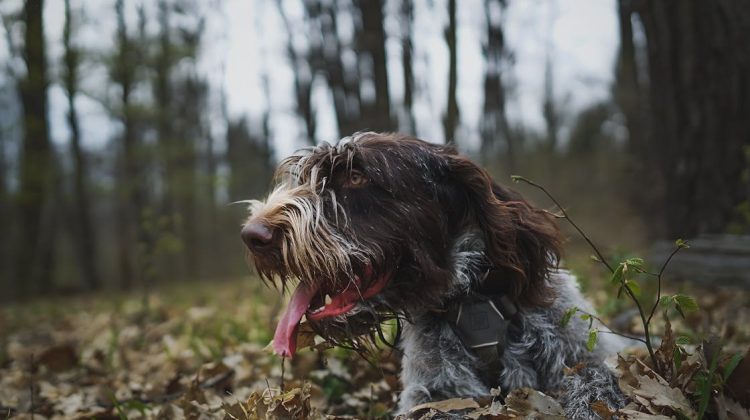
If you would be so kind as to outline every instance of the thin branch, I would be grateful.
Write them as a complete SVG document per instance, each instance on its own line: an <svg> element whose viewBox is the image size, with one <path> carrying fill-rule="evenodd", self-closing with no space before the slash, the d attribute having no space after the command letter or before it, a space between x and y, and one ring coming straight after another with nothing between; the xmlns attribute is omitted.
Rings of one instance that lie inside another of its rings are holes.
<svg viewBox="0 0 750 420"><path fill-rule="evenodd" d="M1 22L5 33L6 43L10 57L6 65L6 72L13 80L18 80L19 76L13 67L13 64L16 58L20 57L20 48L13 41L11 25L13 24L11 15L5 15L0 17L0 24Z"/></svg>
<svg viewBox="0 0 750 420"><path fill-rule="evenodd" d="M657 282L657 296L648 318L649 323L653 317L658 306L661 298L661 287L662 277L665 270L674 256L683 248L678 245L668 257L662 265L660 269L658 274L656 274Z"/></svg>
<svg viewBox="0 0 750 420"><path fill-rule="evenodd" d="M553 216L566 219L587 242L597 255L599 259L608 269L613 274L614 270L597 247L584 231L571 219L562 205L542 186L521 176L514 175L511 178L516 182L522 181L539 189L552 201L562 214L562 217L555 215Z"/></svg>
<svg viewBox="0 0 750 420"><path fill-rule="evenodd" d="M599 317L593 314L578 308L575 309L580 313L587 315L592 319L596 320L605 328L609 331L600 331L600 332L612 334L620 336L629 339L641 342L645 344L645 339L639 337L633 336L616 331L610 327Z"/></svg>
<svg viewBox="0 0 750 420"><path fill-rule="evenodd" d="M583 230L573 221L560 203L542 186L521 176L515 175L511 177L514 182L522 181L541 190L557 207L564 217L586 241L596 254L600 262L606 266L613 275L615 271L605 258L598 248ZM649 327L650 317L647 319L644 309L627 283L623 280L621 285L636 305L644 328L645 339L643 341L647 348L652 364L658 369L657 361L650 338L650 332Z"/></svg>
<svg viewBox="0 0 750 420"><path fill-rule="evenodd" d="M655 368L658 368L657 360L653 348L650 337L649 320L646 319L645 313L642 306L636 297L629 285L623 280L623 286L626 291L636 305L639 312L640 317L644 327L645 343L650 357L653 364Z"/></svg>

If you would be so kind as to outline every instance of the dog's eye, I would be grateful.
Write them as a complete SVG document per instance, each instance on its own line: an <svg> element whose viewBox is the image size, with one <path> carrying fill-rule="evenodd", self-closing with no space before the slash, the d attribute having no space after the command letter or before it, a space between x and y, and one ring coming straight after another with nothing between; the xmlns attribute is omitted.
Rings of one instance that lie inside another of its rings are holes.
<svg viewBox="0 0 750 420"><path fill-rule="evenodd" d="M347 181L346 185L350 187L359 187L364 185L367 183L367 179L362 172L356 170L352 170Z"/></svg>

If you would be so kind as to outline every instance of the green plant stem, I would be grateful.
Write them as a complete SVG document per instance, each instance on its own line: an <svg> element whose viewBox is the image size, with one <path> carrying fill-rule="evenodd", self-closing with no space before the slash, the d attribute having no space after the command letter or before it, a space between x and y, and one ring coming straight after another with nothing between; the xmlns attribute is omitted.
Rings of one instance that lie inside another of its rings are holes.
<svg viewBox="0 0 750 420"><path fill-rule="evenodd" d="M682 248L678 246L675 248L662 265L658 274L656 274L657 282L657 292L656 299L650 313L648 318L648 322L650 322L655 313L660 301L661 297L661 287L662 277L664 272L666 268L669 264L672 259L677 253Z"/></svg>
<svg viewBox="0 0 750 420"><path fill-rule="evenodd" d="M661 374L657 361L653 347L651 341L649 324L651 318L647 319L644 311L642 306L634 294L629 286L624 282L623 283L624 288L636 305L641 319L644 327L644 332L645 338L644 342L647 348L650 358L655 369Z"/></svg>
<svg viewBox="0 0 750 420"><path fill-rule="evenodd" d="M594 251L599 259L607 268L611 273L615 273L612 267L606 260L595 244L593 242L587 235L569 216L563 207L544 187L532 181L520 176L514 176L513 179L522 181L541 190L555 205L560 210L562 214L561 218L565 218L583 238Z"/></svg>
<svg viewBox="0 0 750 420"><path fill-rule="evenodd" d="M615 331L610 327L599 317L593 314L583 310L577 307L577 311L584 314L597 321L604 327L609 331L599 331L603 333L608 333L620 336L629 339L641 342L645 344L647 342L642 338L633 336Z"/></svg>
<svg viewBox="0 0 750 420"><path fill-rule="evenodd" d="M573 221L560 203L542 186L521 176L512 176L513 181L522 181L541 190L555 205L559 209L562 214L564 219L579 233L594 251L602 264L606 266L612 274L615 271L597 247L584 231ZM622 285L637 307L644 329L645 340L643 340L646 346L652 363L655 369L659 370L656 357L653 348L650 337L649 323L651 318L650 315L647 319L644 309L629 286L623 281Z"/></svg>

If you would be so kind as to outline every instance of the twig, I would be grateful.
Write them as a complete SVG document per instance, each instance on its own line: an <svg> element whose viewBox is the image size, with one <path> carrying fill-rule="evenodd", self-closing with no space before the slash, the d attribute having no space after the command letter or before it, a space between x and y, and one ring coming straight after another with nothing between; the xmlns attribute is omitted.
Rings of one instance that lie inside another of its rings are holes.
<svg viewBox="0 0 750 420"><path fill-rule="evenodd" d="M661 286L662 276L666 268L669 264L673 257L679 252L683 247L677 246L668 257L662 265L660 269L658 274L656 274L657 282L657 296L648 318L648 322L650 322L655 313L661 299Z"/></svg>
<svg viewBox="0 0 750 420"><path fill-rule="evenodd" d="M604 327L609 331L599 331L603 333L608 333L620 336L629 339L641 342L645 344L645 339L638 337L622 333L616 331L610 327L599 317L593 314L583 310L579 308L576 308L577 311L584 314L597 321Z"/></svg>
<svg viewBox="0 0 750 420"><path fill-rule="evenodd" d="M13 66L15 59L21 56L18 45L14 42L11 27L13 23L12 21L13 17L9 16L0 16L0 22L2 25L5 33L6 43L10 57L5 67L8 75L13 79L17 80L19 79L19 75Z"/></svg>
<svg viewBox="0 0 750 420"><path fill-rule="evenodd" d="M645 344L649 353L650 358L655 368L659 369L658 368L657 360L653 348L650 337L649 320L646 319L645 313L642 306L636 297L632 290L624 280L622 284L628 294L636 305L641 319L644 327Z"/></svg>
<svg viewBox="0 0 750 420"><path fill-rule="evenodd" d="M515 175L511 177L515 182L522 181L541 190L555 205L561 212L562 216L552 214L558 218L563 218L567 220L586 241L598 256L600 262L606 266L611 273L614 273L614 270L606 260L598 248L583 230L571 219L562 205L542 186L521 176Z"/></svg>
<svg viewBox="0 0 750 420"><path fill-rule="evenodd" d="M515 175L511 177L514 182L522 181L541 190L555 205L560 211L564 219L575 228L575 229L585 240L597 255L599 261L607 267L613 275L615 271L597 247L584 231L572 220L562 205L542 186L521 176ZM627 283L623 281L622 286L636 305L642 322L644 327L644 333L645 337L644 344L646 345L649 355L654 367L658 368L657 361L650 338L649 324L650 316L647 320L644 309Z"/></svg>

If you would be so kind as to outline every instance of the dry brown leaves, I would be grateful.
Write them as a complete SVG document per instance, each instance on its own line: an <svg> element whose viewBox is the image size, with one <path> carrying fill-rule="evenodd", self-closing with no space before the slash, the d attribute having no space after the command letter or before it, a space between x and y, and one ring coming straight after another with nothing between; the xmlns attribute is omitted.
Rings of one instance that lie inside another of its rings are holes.
<svg viewBox="0 0 750 420"><path fill-rule="evenodd" d="M258 419L297 418L379 418L393 412L398 393L399 353L386 349L375 353L369 362L348 351L332 350L304 329L300 343L316 350L300 351L293 361L286 363L281 388L282 368L280 360L262 349L270 338L276 295L232 283L195 291L185 303L177 304L153 295L145 312L138 296L111 305L88 299L77 305L63 303L46 313L35 308L23 317L8 310L0 310L0 417L67 419L71 418ZM613 413L603 402L591 406L602 418L647 419L678 417L694 418L696 414L695 387L690 383L697 371L707 364L704 350L692 346L677 369L671 360L676 339L668 327L658 333L666 339L657 353L659 361L669 373L661 377L646 363L643 352L619 357L620 386L632 402L626 408ZM562 408L554 398L532 389L519 389L504 397L497 391L485 398L448 400L419 406L402 418L415 419L445 418L446 414L470 419L563 418ZM746 296L734 297L720 305L709 295L705 313L691 316L674 329L698 329L707 325L730 342L733 353L747 346L748 338ZM728 420L749 415L737 401L747 402L750 358L745 357L725 385L726 395L715 395L710 412Z"/></svg>
<svg viewBox="0 0 750 420"><path fill-rule="evenodd" d="M500 397L500 390L492 389L492 395L482 399L466 398L455 398L441 401L422 404L411 409L408 413L396 418L403 420L422 420L452 418L495 420L517 419L521 418L560 419L565 419L563 409L555 399L540 392L529 388L522 388L510 392L503 401Z"/></svg>

